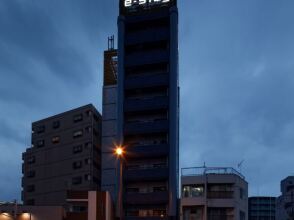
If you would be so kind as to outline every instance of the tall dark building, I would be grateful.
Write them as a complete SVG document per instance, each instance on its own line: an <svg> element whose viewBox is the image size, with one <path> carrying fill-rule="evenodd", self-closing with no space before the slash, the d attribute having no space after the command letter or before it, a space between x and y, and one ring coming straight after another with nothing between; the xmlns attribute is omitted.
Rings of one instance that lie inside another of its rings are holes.
<svg viewBox="0 0 294 220"><path fill-rule="evenodd" d="M47 118L33 123L32 126L32 147L27 149L23 156L23 174L22 185L23 187L22 198L25 205L55 206L60 205L65 205L68 190L91 190L96 191L100 190L101 178L101 157L101 116L94 106L90 104L70 111Z"/></svg>
<svg viewBox="0 0 294 220"><path fill-rule="evenodd" d="M263 196L259 196L257 197L250 197L248 201L248 220L275 220L276 210L276 197L269 197Z"/></svg>
<svg viewBox="0 0 294 220"><path fill-rule="evenodd" d="M178 125L179 119L178 57L178 13L176 0L120 0L120 14L118 18L118 95L117 104L118 108L117 125L117 140L125 149L125 154L123 162L123 206L121 212L125 219L175 219L177 215L178 183L178 167L179 149L178 145L179 133Z"/></svg>

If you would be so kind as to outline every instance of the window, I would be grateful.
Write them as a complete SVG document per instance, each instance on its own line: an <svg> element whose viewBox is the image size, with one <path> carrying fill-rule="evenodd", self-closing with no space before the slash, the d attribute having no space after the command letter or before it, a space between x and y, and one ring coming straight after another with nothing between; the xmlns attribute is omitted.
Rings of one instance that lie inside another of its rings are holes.
<svg viewBox="0 0 294 220"><path fill-rule="evenodd" d="M35 156L30 156L29 158L28 156L27 163L28 164L32 164L36 162L36 160Z"/></svg>
<svg viewBox="0 0 294 220"><path fill-rule="evenodd" d="M240 199L244 199L245 195L244 189L242 188L240 188Z"/></svg>
<svg viewBox="0 0 294 220"><path fill-rule="evenodd" d="M90 174L86 174L85 177L86 182L87 181L91 181L91 179L92 179Z"/></svg>
<svg viewBox="0 0 294 220"><path fill-rule="evenodd" d="M85 149L87 149L91 148L92 142L89 142L85 143Z"/></svg>
<svg viewBox="0 0 294 220"><path fill-rule="evenodd" d="M91 164L91 160L92 159L88 158L86 159L85 160L85 164L90 165Z"/></svg>
<svg viewBox="0 0 294 220"><path fill-rule="evenodd" d="M39 126L37 126L34 130L33 128L33 132L35 132L39 134L46 132L45 131L45 126L43 125Z"/></svg>
<svg viewBox="0 0 294 220"><path fill-rule="evenodd" d="M240 220L245 220L246 218L245 219L246 216L245 212L241 211L240 212Z"/></svg>
<svg viewBox="0 0 294 220"><path fill-rule="evenodd" d="M83 150L83 146L81 145L76 145L78 146L74 146L73 149L73 153L76 154L81 153Z"/></svg>
<svg viewBox="0 0 294 220"><path fill-rule="evenodd" d="M90 110L89 109L86 113L88 117L92 115L92 111Z"/></svg>
<svg viewBox="0 0 294 220"><path fill-rule="evenodd" d="M27 177L30 178L31 178L35 177L36 173L35 171L28 171L27 173Z"/></svg>
<svg viewBox="0 0 294 220"><path fill-rule="evenodd" d="M85 206L76 206L76 205L69 208L70 212L75 213L80 213L87 212L88 208Z"/></svg>
<svg viewBox="0 0 294 220"><path fill-rule="evenodd" d="M92 129L92 127L90 126L86 127L85 129L87 133L91 133Z"/></svg>
<svg viewBox="0 0 294 220"><path fill-rule="evenodd" d="M44 140L40 140L38 142L37 140L37 145L38 149L39 147L43 147L45 145L45 141Z"/></svg>
<svg viewBox="0 0 294 220"><path fill-rule="evenodd" d="M78 185L82 183L82 177L75 177L73 178L72 179L72 184L74 185Z"/></svg>
<svg viewBox="0 0 294 220"><path fill-rule="evenodd" d="M56 129L60 127L60 121L54 121L52 125L53 129Z"/></svg>
<svg viewBox="0 0 294 220"><path fill-rule="evenodd" d="M77 131L76 130L73 134L73 138L78 138L83 136L83 131L81 130Z"/></svg>
<svg viewBox="0 0 294 220"><path fill-rule="evenodd" d="M73 169L78 169L82 168L82 161L77 161L73 163Z"/></svg>
<svg viewBox="0 0 294 220"><path fill-rule="evenodd" d="M99 135L99 133L95 130L97 129L93 129L94 136L98 137Z"/></svg>
<svg viewBox="0 0 294 220"><path fill-rule="evenodd" d="M73 118L74 123L75 123L79 122L83 120L83 115L81 114L77 114L79 115L75 115Z"/></svg>
<svg viewBox="0 0 294 220"><path fill-rule="evenodd" d="M34 192L35 190L35 185L31 185L27 186L27 192Z"/></svg>
<svg viewBox="0 0 294 220"><path fill-rule="evenodd" d="M200 197L204 195L204 188L203 186L193 185L184 185L183 187L183 191L182 193L183 197Z"/></svg>
<svg viewBox="0 0 294 220"><path fill-rule="evenodd" d="M58 136L56 136L52 138L52 143L55 144L59 143L60 141L60 137Z"/></svg>
<svg viewBox="0 0 294 220"><path fill-rule="evenodd" d="M153 187L153 192L163 192L167 190L165 186L160 186L162 187Z"/></svg>

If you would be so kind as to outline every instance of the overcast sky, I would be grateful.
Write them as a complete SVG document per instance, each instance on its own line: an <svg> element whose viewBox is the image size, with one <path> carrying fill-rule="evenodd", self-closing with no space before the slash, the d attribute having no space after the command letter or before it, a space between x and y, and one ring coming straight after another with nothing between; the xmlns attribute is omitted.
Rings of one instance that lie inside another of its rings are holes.
<svg viewBox="0 0 294 220"><path fill-rule="evenodd" d="M242 171L250 185L249 195L279 195L279 180L294 174L294 15L294 0L178 0L180 17L180 76L181 96L180 135L181 167L201 166L205 161L207 166L235 166L244 159ZM20 199L21 156L30 143L31 122L92 102L101 112L101 93L103 64L102 55L107 46L107 37L116 33L116 20L118 13L118 0L0 0L0 183L0 200Z"/></svg>

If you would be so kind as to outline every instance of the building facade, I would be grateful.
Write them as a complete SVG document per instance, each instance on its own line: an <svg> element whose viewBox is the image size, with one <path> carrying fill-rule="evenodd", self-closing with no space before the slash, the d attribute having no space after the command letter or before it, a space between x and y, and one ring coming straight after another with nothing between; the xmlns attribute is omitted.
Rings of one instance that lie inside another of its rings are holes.
<svg viewBox="0 0 294 220"><path fill-rule="evenodd" d="M25 205L51 206L49 205L60 206L65 205L66 201L67 190L100 190L101 180L101 158L101 116L93 105L88 105L32 123L32 147L28 148L23 155L22 199Z"/></svg>
<svg viewBox="0 0 294 220"><path fill-rule="evenodd" d="M68 191L67 198L66 216L65 220L114 220L114 208L111 197L109 192L88 191Z"/></svg>
<svg viewBox="0 0 294 220"><path fill-rule="evenodd" d="M182 193L181 194L180 217L181 220L248 220L248 184L243 176L232 168L209 168L205 167L203 168L190 168L182 169L181 184Z"/></svg>
<svg viewBox="0 0 294 220"><path fill-rule="evenodd" d="M288 177L281 181L281 197L280 195L277 199L276 208L276 219L279 220L290 220L294 219L294 176L288 176Z"/></svg>
<svg viewBox="0 0 294 220"><path fill-rule="evenodd" d="M179 157L178 136L179 103L178 70L178 13L176 1L172 0L144 1L120 0L120 14L118 18L118 59L117 136L117 144L124 147L125 154L123 160L123 172L119 172L119 176L122 177L122 187L119 194L122 198L116 200L124 204L117 206L119 210L118 215L122 215L127 219L175 219L177 215L178 183L178 163Z"/></svg>
<svg viewBox="0 0 294 220"><path fill-rule="evenodd" d="M102 107L103 105L102 116L102 184L101 182L102 191L108 191L112 197L113 201L116 201L117 195L118 186L117 175L117 159L113 154L116 147L117 129L117 51L112 44L104 54L104 77L103 90Z"/></svg>
<svg viewBox="0 0 294 220"><path fill-rule="evenodd" d="M276 197L271 197L261 196L263 197L257 196L259 197L250 197L248 201L248 210L249 220L275 220L276 208Z"/></svg>

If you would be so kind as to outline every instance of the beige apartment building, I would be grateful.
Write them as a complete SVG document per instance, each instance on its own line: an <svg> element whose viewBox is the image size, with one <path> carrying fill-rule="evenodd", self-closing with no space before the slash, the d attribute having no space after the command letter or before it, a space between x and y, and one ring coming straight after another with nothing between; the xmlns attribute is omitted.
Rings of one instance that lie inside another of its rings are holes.
<svg viewBox="0 0 294 220"><path fill-rule="evenodd" d="M180 220L248 220L248 184L246 181L244 176L233 168L197 167L195 168L186 168L182 169L181 184L180 218Z"/></svg>

